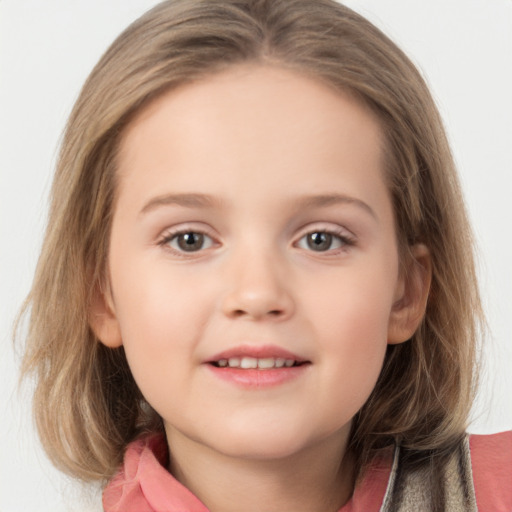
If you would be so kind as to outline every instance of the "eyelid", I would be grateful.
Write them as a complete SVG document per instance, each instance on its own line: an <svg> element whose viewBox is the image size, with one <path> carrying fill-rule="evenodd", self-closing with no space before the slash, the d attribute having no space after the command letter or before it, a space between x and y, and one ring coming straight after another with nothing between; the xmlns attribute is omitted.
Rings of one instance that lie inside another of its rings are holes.
<svg viewBox="0 0 512 512"><path fill-rule="evenodd" d="M183 257L192 257L197 256L211 248L221 245L218 235L214 234L212 229L202 223L187 222L162 230L156 241L156 244L165 248L176 255ZM314 222L302 227L292 243L292 247L298 247L298 243L306 236L316 232L329 234L339 238L343 243L342 247L319 252L316 254L331 254L337 251L343 251L357 243L357 237L351 231L344 227L336 224L325 222ZM188 233L195 233L203 235L211 239L212 243L208 248L188 252L170 247L169 242L174 238L182 234Z"/></svg>
<svg viewBox="0 0 512 512"><path fill-rule="evenodd" d="M203 252L213 247L220 245L218 238L213 234L211 229L192 223L186 223L176 226L170 227L163 230L158 237L156 241L156 245L160 246L180 257L196 257ZM212 242L210 246L204 249L188 252L177 249L170 246L170 242L177 236L189 233L194 233L202 235L209 238Z"/></svg>
<svg viewBox="0 0 512 512"><path fill-rule="evenodd" d="M351 231L347 228L341 225L331 222L312 222L305 225L298 230L298 234L297 238L301 238L305 235L316 232L324 232L350 239L356 241L356 235Z"/></svg>
<svg viewBox="0 0 512 512"><path fill-rule="evenodd" d="M329 223L318 222L309 224L301 229L293 244L296 248L299 242L307 235L315 233L326 233L332 235L341 239L344 244L342 247L325 251L324 254L331 253L337 251L342 251L351 246L356 245L357 241L357 237L350 231L342 226ZM320 250L317 254L323 254Z"/></svg>

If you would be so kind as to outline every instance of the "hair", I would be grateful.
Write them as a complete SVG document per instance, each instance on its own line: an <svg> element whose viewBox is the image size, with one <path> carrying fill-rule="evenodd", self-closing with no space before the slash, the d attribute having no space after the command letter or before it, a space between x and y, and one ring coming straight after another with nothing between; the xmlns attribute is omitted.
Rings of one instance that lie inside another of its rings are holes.
<svg viewBox="0 0 512 512"><path fill-rule="evenodd" d="M83 480L105 479L114 475L128 443L144 432L163 430L160 417L145 401L133 379L122 348L108 349L96 338L89 325L88 312L94 291L106 285L109 237L116 198L117 149L126 127L138 112L163 93L244 62L277 66L314 78L351 95L374 112L385 137L385 174L394 210L401 261L412 259L409 249L418 242L427 245L432 259L432 282L425 315L414 337L404 344L389 345L376 387L353 421L349 447L362 471L382 448L398 443L410 454L411 463L424 464L451 451L464 434L475 390L477 343L483 323L473 255L473 241L455 168L440 116L423 78L405 54L369 21L332 0L173 0L161 3L133 23L113 43L90 74L73 109L64 134L54 180L47 229L32 288L23 309L29 320L22 375L36 375L34 410L39 435L52 462L62 470Z"/></svg>

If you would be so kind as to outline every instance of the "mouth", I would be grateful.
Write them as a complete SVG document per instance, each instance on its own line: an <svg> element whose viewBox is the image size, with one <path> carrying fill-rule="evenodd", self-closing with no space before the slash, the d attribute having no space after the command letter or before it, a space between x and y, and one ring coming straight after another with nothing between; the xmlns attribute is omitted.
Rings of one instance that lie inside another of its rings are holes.
<svg viewBox="0 0 512 512"><path fill-rule="evenodd" d="M258 390L275 388L295 381L308 374L312 362L278 346L262 345L242 345L217 354L205 362L212 374L229 385L248 390Z"/></svg>
<svg viewBox="0 0 512 512"><path fill-rule="evenodd" d="M245 356L243 357L238 357L222 358L208 363L217 368L227 368L247 370L271 370L276 369L297 367L310 363L307 361L302 361L290 358L274 357L265 357L261 358Z"/></svg>
<svg viewBox="0 0 512 512"><path fill-rule="evenodd" d="M267 372L280 370L283 371L296 369L311 364L310 361L278 346L260 345L242 345L237 347L217 354L205 362L214 369L229 371L250 371Z"/></svg>

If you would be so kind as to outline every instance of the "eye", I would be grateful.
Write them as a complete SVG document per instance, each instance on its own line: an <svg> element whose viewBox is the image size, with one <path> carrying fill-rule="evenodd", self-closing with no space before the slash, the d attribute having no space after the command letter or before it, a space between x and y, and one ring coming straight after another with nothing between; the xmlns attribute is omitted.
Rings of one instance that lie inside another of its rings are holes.
<svg viewBox="0 0 512 512"><path fill-rule="evenodd" d="M205 234L200 232L186 231L187 232L174 233L165 238L161 243L163 245L167 245L176 251L181 252L195 252L207 249L213 246L213 242L212 238Z"/></svg>
<svg viewBox="0 0 512 512"><path fill-rule="evenodd" d="M324 252L341 248L347 245L351 245L352 241L347 237L327 231L316 231L305 234L296 244L300 248L310 250L317 252Z"/></svg>

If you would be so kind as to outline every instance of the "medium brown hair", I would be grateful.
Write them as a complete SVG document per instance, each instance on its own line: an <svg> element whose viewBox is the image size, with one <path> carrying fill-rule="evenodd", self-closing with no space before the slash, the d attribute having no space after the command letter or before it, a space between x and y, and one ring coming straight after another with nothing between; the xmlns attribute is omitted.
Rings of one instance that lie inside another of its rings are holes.
<svg viewBox="0 0 512 512"><path fill-rule="evenodd" d="M67 124L53 185L48 225L33 285L24 309L31 315L22 372L36 376L34 410L40 437L52 461L62 470L86 480L109 478L116 471L128 443L143 432L162 429L161 420L142 397L131 375L123 349L107 349L94 335L87 320L92 293L105 284L110 228L116 193L116 154L123 131L135 114L163 92L242 62L269 63L305 74L355 96L376 114L386 138L386 177L393 203L402 261L408 258L408 248L419 242L428 246L432 260L432 285L425 316L415 335L406 343L389 346L379 380L369 399L353 420L350 447L362 470L379 449L398 442L420 461L449 451L464 433L474 392L476 341L482 316L475 274L471 234L454 165L440 117L425 82L405 54L371 23L346 7L329 0L171 0L158 5L127 28L110 47L89 76Z"/></svg>

